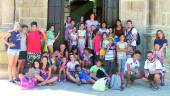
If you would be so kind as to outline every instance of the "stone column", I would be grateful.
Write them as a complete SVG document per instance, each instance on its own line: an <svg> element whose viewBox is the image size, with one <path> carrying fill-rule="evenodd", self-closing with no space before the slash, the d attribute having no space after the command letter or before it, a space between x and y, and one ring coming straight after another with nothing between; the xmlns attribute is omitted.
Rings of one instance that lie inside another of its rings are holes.
<svg viewBox="0 0 170 96"><path fill-rule="evenodd" d="M142 52L142 54L143 57L141 61L144 61L145 59L145 55L148 48L147 47L149 46L148 41L149 40L148 38L149 36L143 34L148 33L149 17L149 0L119 0L119 17L122 21L125 27L126 25L126 21L129 19L131 19L133 23L133 24L137 29L139 33L141 38L141 43L139 47L138 45L138 49Z"/></svg>
<svg viewBox="0 0 170 96"><path fill-rule="evenodd" d="M111 25L113 22L114 21L118 18L119 14L118 13L119 8L118 10L119 6L119 0L104 0L103 5L103 15L105 16L103 16L105 20L106 20L109 25Z"/></svg>
<svg viewBox="0 0 170 96"><path fill-rule="evenodd" d="M3 2L1 2L1 21L2 19L1 24L1 31L6 31L10 29L11 28L11 24L12 26L14 22L14 0L3 0Z"/></svg>

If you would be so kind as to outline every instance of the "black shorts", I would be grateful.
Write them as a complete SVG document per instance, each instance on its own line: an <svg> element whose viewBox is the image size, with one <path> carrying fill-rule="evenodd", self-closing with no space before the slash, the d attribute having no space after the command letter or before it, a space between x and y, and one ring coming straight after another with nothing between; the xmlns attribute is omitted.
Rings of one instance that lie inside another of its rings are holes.
<svg viewBox="0 0 170 96"><path fill-rule="evenodd" d="M151 81L154 81L154 78L155 74L149 74L149 75L147 79ZM161 75L161 74L162 73L158 74Z"/></svg>
<svg viewBox="0 0 170 96"><path fill-rule="evenodd" d="M20 51L19 56L19 60L27 60L27 51Z"/></svg>

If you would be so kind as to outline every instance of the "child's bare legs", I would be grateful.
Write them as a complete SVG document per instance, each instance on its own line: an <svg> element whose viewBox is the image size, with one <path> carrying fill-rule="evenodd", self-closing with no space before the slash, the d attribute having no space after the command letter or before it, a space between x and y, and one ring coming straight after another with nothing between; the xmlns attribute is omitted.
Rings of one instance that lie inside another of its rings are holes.
<svg viewBox="0 0 170 96"><path fill-rule="evenodd" d="M64 81L66 81L66 70L64 68L63 72L64 76Z"/></svg>
<svg viewBox="0 0 170 96"><path fill-rule="evenodd" d="M44 80L41 76L37 74L36 76L35 74L35 79L41 82L45 81Z"/></svg>
<svg viewBox="0 0 170 96"><path fill-rule="evenodd" d="M51 84L57 81L58 79L58 77L56 76L52 77L51 79L47 80L47 82L45 83Z"/></svg>
<svg viewBox="0 0 170 96"><path fill-rule="evenodd" d="M69 80L70 80L75 83L79 83L80 82L80 78L79 80L78 75L75 79L69 72L66 72L66 74Z"/></svg>
<svg viewBox="0 0 170 96"><path fill-rule="evenodd" d="M60 68L58 76L58 81L62 80L61 79L61 73L63 72L63 68Z"/></svg>
<svg viewBox="0 0 170 96"><path fill-rule="evenodd" d="M87 80L83 79L81 79L81 83L86 84L88 83Z"/></svg>
<svg viewBox="0 0 170 96"><path fill-rule="evenodd" d="M48 45L47 47L49 51L51 56L52 56L53 52L53 45Z"/></svg>
<svg viewBox="0 0 170 96"><path fill-rule="evenodd" d="M53 74L54 72L54 75L57 70L57 66L56 65L52 65L51 68Z"/></svg>
<svg viewBox="0 0 170 96"><path fill-rule="evenodd" d="M8 55L8 72L9 80L11 81L13 79L12 76L12 69L13 61L15 56L11 55Z"/></svg>
<svg viewBox="0 0 170 96"><path fill-rule="evenodd" d="M17 73L23 73L25 62L25 60L18 60L18 62Z"/></svg>
<svg viewBox="0 0 170 96"><path fill-rule="evenodd" d="M95 80L91 79L87 81L91 84L94 84L95 82Z"/></svg>
<svg viewBox="0 0 170 96"><path fill-rule="evenodd" d="M16 55L15 54L14 59L12 67L12 70L13 80L16 80L16 72L17 70L16 71L17 67L16 69L17 65L16 67L18 59L18 57L20 56Z"/></svg>
<svg viewBox="0 0 170 96"><path fill-rule="evenodd" d="M18 78L19 76L19 80L21 80L25 77L24 76L23 74L19 74Z"/></svg>

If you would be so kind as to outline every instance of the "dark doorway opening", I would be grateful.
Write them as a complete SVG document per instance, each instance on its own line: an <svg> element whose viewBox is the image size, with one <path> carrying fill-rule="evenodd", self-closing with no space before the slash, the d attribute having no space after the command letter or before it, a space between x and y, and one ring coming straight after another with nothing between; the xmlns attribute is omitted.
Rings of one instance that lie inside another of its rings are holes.
<svg viewBox="0 0 170 96"><path fill-rule="evenodd" d="M93 14L93 7L94 5L92 1L84 0L86 1L78 0L74 0L76 1L72 1L70 5L70 16L77 21L79 20L81 16L84 16L85 21L87 18L88 20L88 16L89 17L92 12Z"/></svg>

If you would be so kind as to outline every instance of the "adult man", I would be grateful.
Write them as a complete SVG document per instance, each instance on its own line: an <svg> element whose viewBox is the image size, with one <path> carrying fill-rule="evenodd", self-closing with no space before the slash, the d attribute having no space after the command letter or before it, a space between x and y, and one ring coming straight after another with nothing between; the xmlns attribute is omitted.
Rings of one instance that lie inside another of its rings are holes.
<svg viewBox="0 0 170 96"><path fill-rule="evenodd" d="M162 68L162 66L159 60L155 58L154 57L153 52L152 51L148 51L147 54L147 60L145 62L144 68L145 78L147 78L150 82L151 88L155 89L156 90L160 89L159 88L160 83L160 79Z"/></svg>

